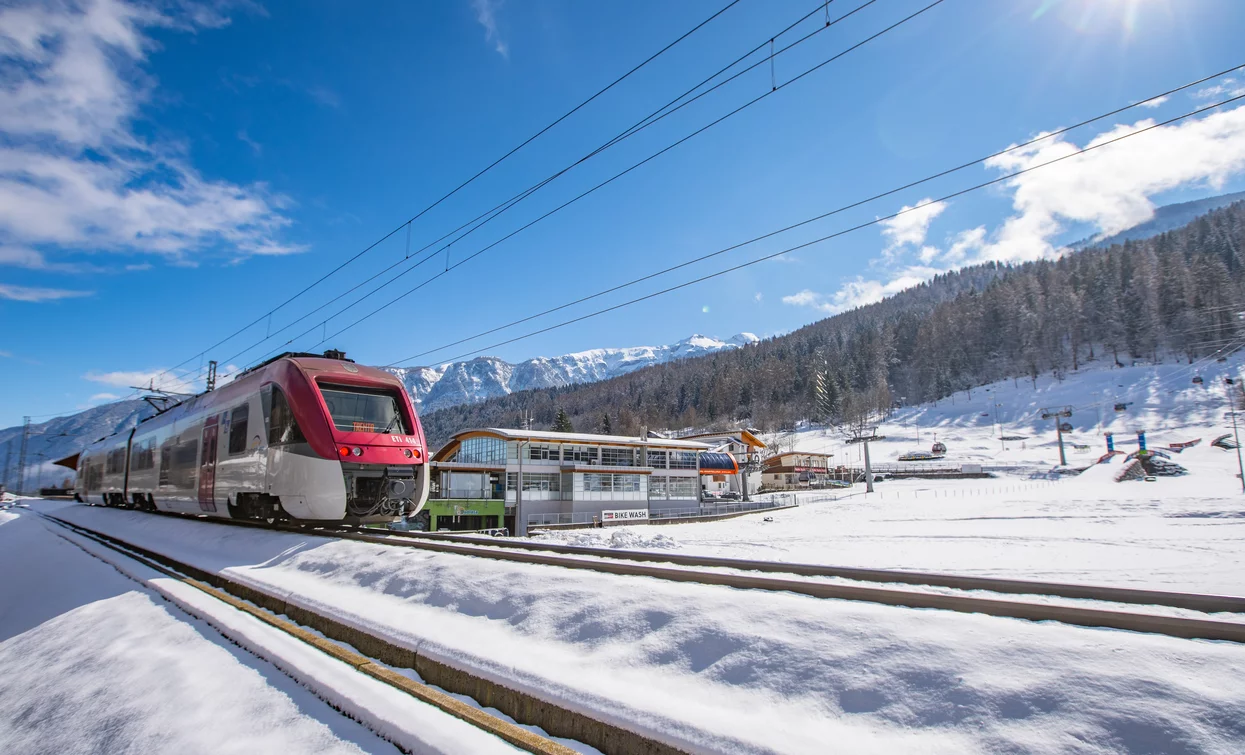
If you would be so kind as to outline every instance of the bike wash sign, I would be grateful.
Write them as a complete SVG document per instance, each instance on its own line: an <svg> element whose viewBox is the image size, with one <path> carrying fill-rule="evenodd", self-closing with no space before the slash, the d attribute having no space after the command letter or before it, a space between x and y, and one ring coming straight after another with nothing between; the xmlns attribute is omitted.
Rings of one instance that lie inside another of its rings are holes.
<svg viewBox="0 0 1245 755"><path fill-rule="evenodd" d="M650 518L648 509L632 509L630 510L606 510L602 511L602 522L627 522L646 521Z"/></svg>

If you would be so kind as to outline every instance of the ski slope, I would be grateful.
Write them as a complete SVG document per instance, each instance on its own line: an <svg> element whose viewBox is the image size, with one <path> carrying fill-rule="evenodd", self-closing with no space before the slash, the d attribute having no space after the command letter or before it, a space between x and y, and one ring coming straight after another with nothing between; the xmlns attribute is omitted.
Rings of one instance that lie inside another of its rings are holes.
<svg viewBox="0 0 1245 755"><path fill-rule="evenodd" d="M946 458L931 467L975 463L996 466L995 478L960 480L909 479L881 481L871 495L859 484L845 491L813 491L799 494L803 507L718 522L549 533L542 537L578 544L808 563L915 570L1240 595L1245 595L1245 508L1236 453L1211 446L1209 441L1232 430L1222 378L1239 373L1240 359L1228 361L1086 370L1062 380L1006 381L931 404L902 409L878 428L885 440L870 444L873 463L891 463L908 450L930 450L935 438L949 446ZM1114 431L1116 448L1128 453L1137 449L1137 428L1145 428L1150 449L1201 437L1202 443L1170 457L1190 473L1183 477L1116 483L1121 457L1100 465L1095 463L1106 451L1103 432ZM860 466L862 450L829 431L812 427L782 438L768 437L803 451L833 453L831 463ZM1053 421L1039 418L1043 407L1073 406L1072 430L1065 438L1069 467L1086 469L1078 475L1051 475L1059 460ZM1125 413L1113 410L1116 402L1132 402ZM1024 436L1024 440L1000 442L999 436Z"/></svg>

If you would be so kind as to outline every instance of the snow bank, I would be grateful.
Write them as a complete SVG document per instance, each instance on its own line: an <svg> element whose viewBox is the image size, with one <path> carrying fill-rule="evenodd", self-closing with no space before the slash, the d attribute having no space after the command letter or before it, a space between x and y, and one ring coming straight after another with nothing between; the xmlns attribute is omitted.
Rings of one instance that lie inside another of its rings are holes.
<svg viewBox="0 0 1245 755"><path fill-rule="evenodd" d="M306 752L347 753L391 751L393 746L336 712L269 666L224 640L206 625L193 621L109 567L51 533L35 517L8 515L0 536L0 634L0 752L13 753L112 752Z"/></svg>
<svg viewBox="0 0 1245 755"><path fill-rule="evenodd" d="M1233 645L950 613L620 577L290 534L237 529L110 510L66 506L60 515L294 599L451 664L534 691L563 705L658 731L666 740L692 752L823 752L828 746L851 752L1166 751L1238 752L1245 748L1245 648ZM831 509L810 507L774 515L779 517Z"/></svg>
<svg viewBox="0 0 1245 755"><path fill-rule="evenodd" d="M545 531L531 538L537 542L551 542L576 546L641 550L668 550L680 548L679 541L663 533L654 533L644 528L628 527L624 528L606 528L586 530Z"/></svg>

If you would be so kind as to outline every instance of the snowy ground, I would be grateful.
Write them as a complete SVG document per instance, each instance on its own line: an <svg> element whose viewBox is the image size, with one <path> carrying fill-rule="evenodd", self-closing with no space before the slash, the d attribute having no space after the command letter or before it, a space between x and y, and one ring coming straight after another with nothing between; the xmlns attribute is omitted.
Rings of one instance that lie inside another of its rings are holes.
<svg viewBox="0 0 1245 755"><path fill-rule="evenodd" d="M904 451L929 448L935 436L950 447L945 463L984 462L1009 468L990 480L892 480L877 484L875 494L865 495L861 484L846 491L800 494L807 504L799 508L717 522L548 533L542 537L568 543L785 561L946 572L1245 595L1245 511L1236 453L1209 446L1214 438L1232 430L1221 378L1239 370L1234 362L1085 371L1062 382L1041 377L1036 392L1028 381L1006 381L954 399L902 410L878 430L887 440L871 445L874 462L892 462ZM1151 482L1113 482L1120 463L1093 464L1106 450L1101 432L1115 431L1117 449L1137 450L1137 428L1147 429L1149 448L1200 438L1202 443L1171 457L1190 474ZM1089 467L1083 474L1053 482L1045 479L1059 459L1052 421L1039 419L1041 407L1074 406L1067 448L1070 466ZM833 463L860 464L860 446L847 446L832 432L812 428L781 440L799 450L835 453ZM999 436L1026 436L1023 441L1001 442ZM1114 411L1115 403L1132 402L1124 413ZM1193 374L1203 376L1202 386L1191 383ZM1002 425L993 423L996 407Z"/></svg>
<svg viewBox="0 0 1245 755"><path fill-rule="evenodd" d="M1121 465L1108 463L1075 477L1055 482L1012 479L938 481L896 480L877 484L875 494L865 496L862 484L835 500L811 502L796 508L708 523L570 531L545 535L542 539L588 546L677 551L683 553L794 562L942 572L1239 595L1245 595L1245 500L1235 476L1236 455L1214 448L1197 447L1174 458L1192 471L1189 477L1118 483L1111 479Z"/></svg>
<svg viewBox="0 0 1245 755"><path fill-rule="evenodd" d="M512 747L449 716L402 695L208 597L45 522L31 512L0 510L0 722L0 751L7 753L168 752L191 753L247 752L396 753L400 751L371 728L417 752L515 752ZM369 722L370 729L332 708L330 704ZM95 556L118 560L126 574Z"/></svg>
<svg viewBox="0 0 1245 755"><path fill-rule="evenodd" d="M479 674L504 680L598 717L639 726L692 752L824 752L829 747L855 752L1238 752L1245 748L1245 650L1242 646L986 617L621 577L289 534L237 529L129 512L62 504L34 504L59 507L57 514L259 586L291 594L295 600Z"/></svg>

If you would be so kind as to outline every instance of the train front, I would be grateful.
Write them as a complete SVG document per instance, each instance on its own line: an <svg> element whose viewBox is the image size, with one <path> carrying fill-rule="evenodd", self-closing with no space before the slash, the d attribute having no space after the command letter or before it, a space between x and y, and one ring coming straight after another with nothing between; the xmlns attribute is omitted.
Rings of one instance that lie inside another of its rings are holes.
<svg viewBox="0 0 1245 755"><path fill-rule="evenodd" d="M305 402L313 406L292 406L294 415L316 414L321 421L308 423L323 432L309 432L306 439L320 457L334 459L335 480L325 480L322 469L297 482L306 511L291 511L283 495L281 501L289 514L306 519L335 519L361 523L387 521L403 515L412 516L421 510L429 497L428 455L424 435L413 405L401 382L389 373L340 359L300 358L295 360L309 390L293 390L290 404Z"/></svg>

